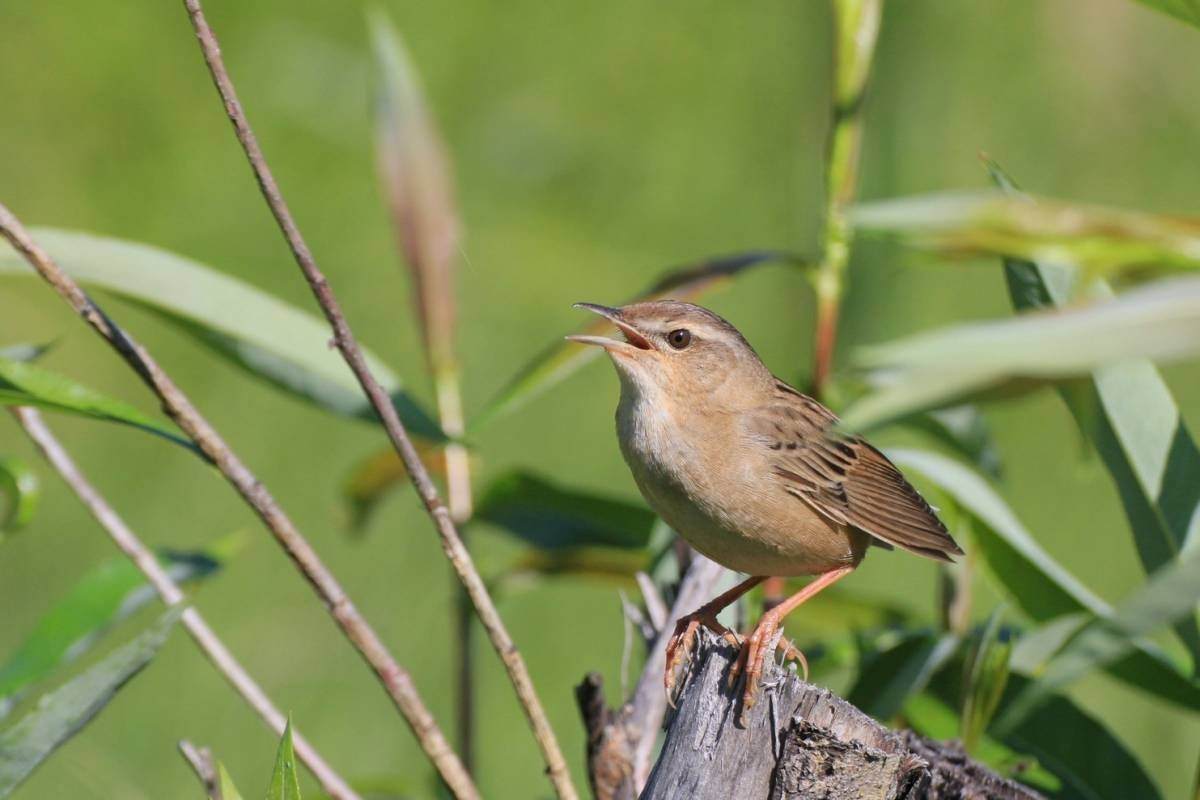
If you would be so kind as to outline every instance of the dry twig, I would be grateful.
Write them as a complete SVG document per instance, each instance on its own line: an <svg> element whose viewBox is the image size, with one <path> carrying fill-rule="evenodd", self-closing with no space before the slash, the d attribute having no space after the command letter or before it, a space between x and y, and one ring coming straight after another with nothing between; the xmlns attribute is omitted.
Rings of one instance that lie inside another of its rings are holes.
<svg viewBox="0 0 1200 800"><path fill-rule="evenodd" d="M400 710L432 763L458 798L477 798L479 793L419 695L408 672L398 664L309 543L273 497L144 348L103 313L70 276L66 274L30 236L18 219L5 207L0 204L0 233L86 322L104 338L157 395L164 410L212 462L263 521L312 586L348 639L376 674L396 706Z"/></svg>
<svg viewBox="0 0 1200 800"><path fill-rule="evenodd" d="M181 739L178 743L178 749L204 787L207 797L211 800L223 800L220 789L218 773L213 760L211 751L205 747L196 747L191 741Z"/></svg>
<svg viewBox="0 0 1200 800"><path fill-rule="evenodd" d="M69 455L46 425L38 411L27 406L11 409L14 416L46 459L124 554L134 563L168 607L186 603L185 594L151 552L82 473ZM283 733L287 720L261 688L245 670L195 608L188 606L181 615L182 624L211 663L278 736ZM340 800L358 800L359 796L348 785L324 760L300 733L293 730L295 752L317 779L327 794ZM180 750L194 766L201 763L192 758L200 752L184 748L191 743L180 742Z"/></svg>
<svg viewBox="0 0 1200 800"><path fill-rule="evenodd" d="M333 332L333 343L350 367L381 420L441 538L442 547L465 588L491 642L503 662L541 750L549 777L559 798L573 798L577 796L558 742L535 691L529 672L457 531L457 527L420 459L386 391L371 374L354 335L324 274L318 267L291 214L246 117L221 55L219 44L204 15L200 0L183 0L211 76L264 197Z"/></svg>

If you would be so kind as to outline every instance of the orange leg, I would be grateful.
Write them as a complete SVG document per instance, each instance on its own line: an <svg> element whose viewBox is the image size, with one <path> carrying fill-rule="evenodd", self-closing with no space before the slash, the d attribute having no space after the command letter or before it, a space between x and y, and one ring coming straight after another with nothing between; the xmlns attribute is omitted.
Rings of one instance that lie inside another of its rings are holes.
<svg viewBox="0 0 1200 800"><path fill-rule="evenodd" d="M800 591L763 615L750 637L743 645L738 659L731 670L729 680L732 686L743 670L746 675L746 685L743 697L743 715L756 704L760 679L766 656L779 645L771 646L783 620L789 613L824 589L851 572L855 567L847 566L823 573ZM807 664L803 654L788 644L788 656L798 657L804 667L805 676L807 679Z"/></svg>
<svg viewBox="0 0 1200 800"><path fill-rule="evenodd" d="M719 613L764 580L766 576L752 576L702 606L694 612L679 619L666 650L664 682L669 702L673 703L672 697L677 669L690 655L694 647L696 635L701 625L719 634L736 647L742 644L735 634L719 622L716 617Z"/></svg>

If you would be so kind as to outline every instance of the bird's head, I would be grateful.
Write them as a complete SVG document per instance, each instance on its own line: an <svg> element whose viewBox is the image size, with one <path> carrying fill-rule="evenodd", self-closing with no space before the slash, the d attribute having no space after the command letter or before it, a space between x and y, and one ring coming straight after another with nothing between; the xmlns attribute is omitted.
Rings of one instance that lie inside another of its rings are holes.
<svg viewBox="0 0 1200 800"><path fill-rule="evenodd" d="M624 340L590 335L567 336L570 341L603 347L611 358L621 378L623 389L682 400L700 397L721 405L738 405L759 387L770 387L772 380L770 373L738 330L718 315L700 306L678 301L664 300L636 303L617 308L588 303L577 303L575 307L593 312L612 322L623 335Z"/></svg>

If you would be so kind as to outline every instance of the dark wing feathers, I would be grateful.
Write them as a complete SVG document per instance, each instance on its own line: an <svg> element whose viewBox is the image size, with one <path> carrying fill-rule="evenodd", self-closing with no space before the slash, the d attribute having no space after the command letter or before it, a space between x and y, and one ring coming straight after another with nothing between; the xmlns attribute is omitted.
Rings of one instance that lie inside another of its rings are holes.
<svg viewBox="0 0 1200 800"><path fill-rule="evenodd" d="M754 421L754 430L767 441L776 474L785 480L785 490L806 502L828 519L858 528L885 546L894 545L936 560L947 561L963 552L950 536L932 508L882 453L859 437L845 435L833 430L838 418L818 402L779 382L776 402L760 410Z"/></svg>

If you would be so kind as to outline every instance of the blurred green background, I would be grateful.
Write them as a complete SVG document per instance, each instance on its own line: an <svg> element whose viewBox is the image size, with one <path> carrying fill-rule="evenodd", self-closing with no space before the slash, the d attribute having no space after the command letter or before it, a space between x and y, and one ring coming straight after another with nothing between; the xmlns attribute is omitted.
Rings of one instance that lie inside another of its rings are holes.
<svg viewBox="0 0 1200 800"><path fill-rule="evenodd" d="M572 301L620 302L669 265L742 249L781 246L814 253L828 104L829 20L826 2L504 2L383 3L407 39L454 161L466 233L461 271L461 338L468 412L479 407L531 355L578 322ZM1200 33L1124 0L986 0L969 4L907 0L886 7L867 113L860 196L870 198L987 184L976 154L991 153L1026 187L1046 195L1178 213L1195 212ZM0 72L5 98L0 140L0 199L26 221L145 241L188 255L310 309L311 300L256 190L211 86L179 3L0 4ZM400 776L414 796L430 795L430 773L404 724L273 542L222 481L181 450L123 428L52 416L50 421L97 484L148 542L189 548L245 528L250 543L222 575L198 591L199 606L253 673L341 771L352 779ZM369 45L359 3L210 1L207 10L251 118L301 226L362 339L394 365L419 397L430 398L411 306L374 173L368 100ZM450 580L436 537L410 491L388 499L364 540L348 540L337 492L348 467L383 441L369 426L332 418L249 379L144 311L110 300L106 306L146 344L278 497L397 653L445 729L451 729ZM276 741L179 633L159 660L21 790L21 798L199 797L199 789L173 747L182 736L213 746L250 796L264 786ZM1005 496L1047 549L1101 596L1114 601L1139 583L1142 572L1107 473L1085 449L1063 404L1049 392L986 409L1003 445ZM614 584L569 578L505 595L500 608L527 660L582 787L584 738L570 689L587 670L601 669L616 700L623 627ZM600 362L478 436L483 479L521 465L570 485L636 498L611 430L618 385ZM866 242L855 250L839 351L955 320L1011 313L998 263L923 264L892 246ZM0 654L11 650L55 599L113 548L69 494L43 469L15 425L0 418L0 450L35 462L48 483L41 516L0 551ZM47 288L31 280L0 282L0 342L60 340L44 364L152 411L155 406L129 373ZM797 380L808 371L812 298L801 274L769 266L705 301L740 327L778 374ZM1200 723L1100 676L1074 690L1082 705L1111 721L1171 797L1185 797L1193 776ZM547 796L539 758L499 664L480 636L478 781L486 797ZM878 552L844 586L857 597L886 599L934 619L934 567L920 559ZM1166 370L1186 419L1200 427L1200 367ZM472 546L485 569L503 563L515 550L503 536L478 534ZM789 628L803 639L803 612Z"/></svg>

